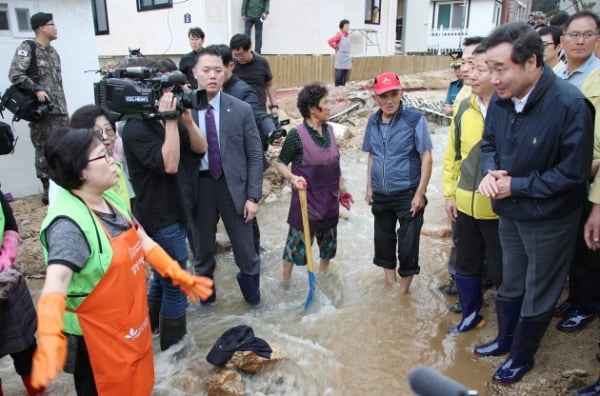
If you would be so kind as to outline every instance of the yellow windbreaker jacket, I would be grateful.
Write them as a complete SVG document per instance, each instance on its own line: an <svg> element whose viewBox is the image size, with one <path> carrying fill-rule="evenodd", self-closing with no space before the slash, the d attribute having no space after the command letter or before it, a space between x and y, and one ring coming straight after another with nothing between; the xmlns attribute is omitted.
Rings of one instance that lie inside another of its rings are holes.
<svg viewBox="0 0 600 396"><path fill-rule="evenodd" d="M467 101L464 105L464 112L460 110L461 104L455 111L455 115L451 123L449 133L443 168L444 193L445 199L456 199L457 209L461 212L480 220L490 220L499 218L492 209L491 200L476 192L482 177L480 144L484 129L484 119L479 106L476 101L476 95L472 95L462 101ZM459 134L459 139L455 138Z"/></svg>

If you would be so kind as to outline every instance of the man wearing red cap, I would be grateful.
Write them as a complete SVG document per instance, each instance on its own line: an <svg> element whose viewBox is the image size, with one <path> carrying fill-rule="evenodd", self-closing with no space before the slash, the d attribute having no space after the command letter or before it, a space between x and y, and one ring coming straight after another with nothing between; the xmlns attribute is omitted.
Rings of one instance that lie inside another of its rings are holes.
<svg viewBox="0 0 600 396"><path fill-rule="evenodd" d="M386 282L393 285L396 281L396 245L399 265L397 270L400 276L400 294L408 294L413 275L420 273L420 268L418 264L420 233L423 222L424 208L427 202L425 195L427 185L431 176L432 162L432 144L425 118L418 110L402 107L402 86L397 74L388 72L381 74L375 78L373 87L374 93L373 97L380 108L369 119L365 133L362 150L369 153L368 164L366 200L371 205L374 218L374 235L375 255L373 263L383 268ZM401 225L396 232L397 221Z"/></svg>

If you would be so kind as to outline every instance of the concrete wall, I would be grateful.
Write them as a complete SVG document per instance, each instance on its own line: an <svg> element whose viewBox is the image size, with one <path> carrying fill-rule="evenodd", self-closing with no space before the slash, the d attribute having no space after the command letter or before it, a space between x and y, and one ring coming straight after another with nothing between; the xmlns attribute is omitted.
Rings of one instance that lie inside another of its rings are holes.
<svg viewBox="0 0 600 396"><path fill-rule="evenodd" d="M200 26L206 34L205 45L227 43L233 34L243 32L244 28L240 15L241 0L212 0L177 2L170 8L140 12L136 11L136 1L107 0L110 35L97 36L98 49L100 56L126 55L129 48L141 48L142 53L149 55L177 55L189 52L187 33L190 27ZM394 53L396 9L398 3L386 0L381 2L381 25L364 24L364 0L306 0L302 1L271 1L270 15L263 27L263 54L333 54L327 43L327 39L337 32L339 21L344 18L350 20L352 29L368 28L376 31L381 53L390 55ZM365 38L356 31L351 35L353 55L378 55L376 46L365 46ZM190 13L191 23L185 23L184 15Z"/></svg>
<svg viewBox="0 0 600 396"><path fill-rule="evenodd" d="M281 55L277 56L267 56L275 79L275 84L278 89L300 87L313 81L318 81L328 84L333 82L333 57L321 55L312 56L306 55ZM379 73L386 71L393 71L400 75L437 70L448 69L448 56L425 56L421 55L413 56L396 55L394 56L377 56L357 57L353 58L353 65L351 73L352 81L369 80Z"/></svg>
<svg viewBox="0 0 600 396"><path fill-rule="evenodd" d="M9 0L9 14L13 15L14 8L30 8L30 15L40 11L52 13L58 30L58 39L52 43L61 56L62 73L68 108L70 113L84 104L93 103L93 82L99 79L94 73L84 73L84 71L98 69L98 60L90 2L86 0L41 1L35 0ZM41 185L36 178L33 162L33 150L29 136L29 129L26 122L21 121L13 125L18 137L18 143L14 154L10 155L0 156L0 180L3 192L9 192L18 197L41 193ZM8 72L16 47L26 38L33 38L33 32L29 31L22 34L15 34L0 36L0 73L0 90L4 91L9 85ZM4 112L5 122L10 122L12 115L9 111Z"/></svg>

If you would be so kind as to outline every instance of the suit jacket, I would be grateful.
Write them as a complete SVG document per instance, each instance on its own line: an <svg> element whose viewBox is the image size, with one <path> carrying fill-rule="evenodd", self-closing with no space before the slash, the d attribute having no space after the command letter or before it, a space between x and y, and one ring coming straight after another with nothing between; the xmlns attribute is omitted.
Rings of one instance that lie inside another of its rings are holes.
<svg viewBox="0 0 600 396"><path fill-rule="evenodd" d="M268 134L275 130L275 125L272 118L267 113L261 105L258 97L254 89L248 84L233 74L230 79L223 87L223 91L230 95L247 103L251 106L260 135L264 150L268 149Z"/></svg>
<svg viewBox="0 0 600 396"><path fill-rule="evenodd" d="M221 91L219 118L219 131L220 151L222 166L228 189L236 210L241 216L245 202L249 198L262 198L262 178L263 170L261 141L250 105L243 102ZM194 111L193 118L198 125L198 112Z"/></svg>

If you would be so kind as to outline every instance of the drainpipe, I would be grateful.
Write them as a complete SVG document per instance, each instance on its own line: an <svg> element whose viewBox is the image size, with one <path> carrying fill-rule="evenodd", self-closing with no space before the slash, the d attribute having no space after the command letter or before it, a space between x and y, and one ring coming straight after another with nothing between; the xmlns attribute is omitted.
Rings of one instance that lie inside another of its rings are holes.
<svg viewBox="0 0 600 396"><path fill-rule="evenodd" d="M228 17L227 22L227 26L228 36L226 36L231 38L233 34L232 31L232 20L233 16L232 9L231 0L227 0L227 13Z"/></svg>
<svg viewBox="0 0 600 396"><path fill-rule="evenodd" d="M459 36L459 41L458 48L462 48L463 37L467 35L465 31L468 27L468 19L470 15L470 0L463 0L463 24L462 28L461 33Z"/></svg>
<svg viewBox="0 0 600 396"><path fill-rule="evenodd" d="M510 3L509 5L509 0L502 0L501 15L501 24L508 23L509 21L509 15L510 17L509 9Z"/></svg>

